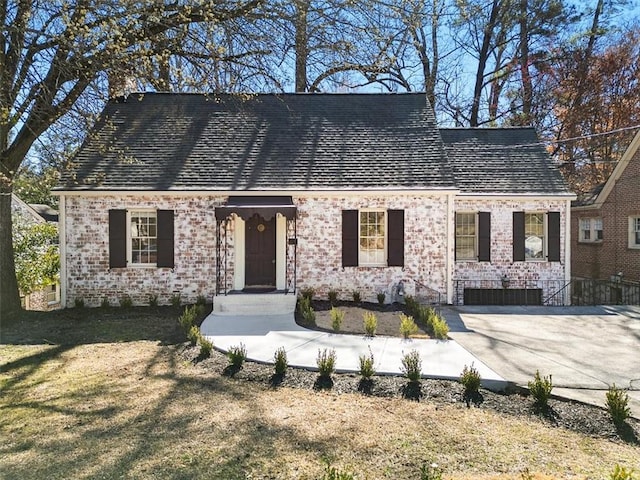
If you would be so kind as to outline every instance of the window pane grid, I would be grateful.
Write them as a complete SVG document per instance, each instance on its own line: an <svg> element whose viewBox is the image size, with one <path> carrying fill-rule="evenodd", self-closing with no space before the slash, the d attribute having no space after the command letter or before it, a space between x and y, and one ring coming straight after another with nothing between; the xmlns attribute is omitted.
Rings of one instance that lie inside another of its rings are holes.
<svg viewBox="0 0 640 480"><path fill-rule="evenodd" d="M459 259L476 259L476 213L456 213L456 258Z"/></svg>
<svg viewBox="0 0 640 480"><path fill-rule="evenodd" d="M544 214L540 213L530 213L525 215L525 259L544 259Z"/></svg>
<svg viewBox="0 0 640 480"><path fill-rule="evenodd" d="M156 263L157 259L157 221L156 214L152 212L135 212L131 214L130 230L131 232L131 263L136 264L149 264Z"/></svg>
<svg viewBox="0 0 640 480"><path fill-rule="evenodd" d="M386 248L385 241L385 211L365 211L360 213L360 264L365 265L384 265L386 260L385 255Z"/></svg>

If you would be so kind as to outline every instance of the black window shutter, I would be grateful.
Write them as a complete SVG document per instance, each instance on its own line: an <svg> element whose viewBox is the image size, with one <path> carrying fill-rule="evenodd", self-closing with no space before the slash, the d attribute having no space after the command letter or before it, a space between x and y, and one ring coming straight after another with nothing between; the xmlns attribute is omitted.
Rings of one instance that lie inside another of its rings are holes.
<svg viewBox="0 0 640 480"><path fill-rule="evenodd" d="M388 210L387 214L388 224L388 250L387 254L388 258L388 266L404 266L404 210Z"/></svg>
<svg viewBox="0 0 640 480"><path fill-rule="evenodd" d="M524 232L525 228L524 221L524 212L513 212L513 237L512 241L513 247L513 261L525 261L525 237Z"/></svg>
<svg viewBox="0 0 640 480"><path fill-rule="evenodd" d="M358 232L358 210L342 210L342 267L358 266L359 237Z"/></svg>
<svg viewBox="0 0 640 480"><path fill-rule="evenodd" d="M478 212L478 221L479 225L478 230L478 261L485 262L491 262L491 212Z"/></svg>
<svg viewBox="0 0 640 480"><path fill-rule="evenodd" d="M119 268L126 267L127 247L126 224L126 210L119 210L111 209L109 212L109 268Z"/></svg>
<svg viewBox="0 0 640 480"><path fill-rule="evenodd" d="M161 267L174 268L174 210L157 210L157 224L158 228L157 233L157 267Z"/></svg>
<svg viewBox="0 0 640 480"><path fill-rule="evenodd" d="M560 246L561 242L560 235L560 212L548 212L547 222L548 240L548 262L560 262Z"/></svg>

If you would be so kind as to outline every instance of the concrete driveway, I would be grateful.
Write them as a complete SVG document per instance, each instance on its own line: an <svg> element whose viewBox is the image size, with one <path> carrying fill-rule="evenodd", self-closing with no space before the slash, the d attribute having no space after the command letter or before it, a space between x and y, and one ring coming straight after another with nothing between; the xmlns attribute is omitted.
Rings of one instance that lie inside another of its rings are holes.
<svg viewBox="0 0 640 480"><path fill-rule="evenodd" d="M613 383L622 388L629 388L630 407L633 416L640 419L640 307L469 307L444 308L443 312L451 328L450 337L505 379L525 387L538 369L543 376L551 374L554 386L553 393L578 400L604 406L606 389Z"/></svg>

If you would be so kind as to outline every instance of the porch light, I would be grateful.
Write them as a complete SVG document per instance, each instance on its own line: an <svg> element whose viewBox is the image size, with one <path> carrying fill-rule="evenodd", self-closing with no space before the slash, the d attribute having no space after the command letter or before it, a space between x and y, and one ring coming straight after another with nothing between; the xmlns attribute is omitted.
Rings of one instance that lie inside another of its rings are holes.
<svg viewBox="0 0 640 480"><path fill-rule="evenodd" d="M510 284L510 280L508 276L506 274L501 277L501 283L503 288L506 289L508 288Z"/></svg>
<svg viewBox="0 0 640 480"><path fill-rule="evenodd" d="M622 272L618 272L618 273L611 275L610 280L613 283L617 283L617 284L621 283L623 278L623 274Z"/></svg>

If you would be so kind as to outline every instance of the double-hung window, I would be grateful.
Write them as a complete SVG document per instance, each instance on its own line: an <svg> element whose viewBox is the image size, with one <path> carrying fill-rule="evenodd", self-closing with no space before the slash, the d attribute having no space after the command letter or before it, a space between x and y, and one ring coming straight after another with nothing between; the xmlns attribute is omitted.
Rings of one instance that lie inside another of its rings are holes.
<svg viewBox="0 0 640 480"><path fill-rule="evenodd" d="M400 267L404 266L404 210L394 209L380 209L365 208L358 210L342 210L342 267L349 267L361 266L366 267Z"/></svg>
<svg viewBox="0 0 640 480"><path fill-rule="evenodd" d="M561 258L561 212L529 212L515 211L513 215L513 261L540 261L559 262Z"/></svg>
<svg viewBox="0 0 640 480"><path fill-rule="evenodd" d="M361 210L359 213L359 223L360 227L359 242L359 265L364 266L386 266L386 246L387 242L386 237L386 210Z"/></svg>
<svg viewBox="0 0 640 480"><path fill-rule="evenodd" d="M476 223L477 217L476 213L459 212L455 214L455 256L456 260L477 260L477 227Z"/></svg>
<svg viewBox="0 0 640 480"><path fill-rule="evenodd" d="M542 213L525 213L525 260L541 260L545 259L545 215Z"/></svg>
<svg viewBox="0 0 640 480"><path fill-rule="evenodd" d="M130 211L129 216L130 240L129 245L128 260L130 265L147 265L156 264L157 260L157 217L155 211Z"/></svg>
<svg viewBox="0 0 640 480"><path fill-rule="evenodd" d="M491 212L456 212L455 217L455 261L470 261L491 262Z"/></svg>
<svg viewBox="0 0 640 480"><path fill-rule="evenodd" d="M149 266L169 268L174 268L174 210L134 209L130 210L118 209L109 210L109 268L125 268L129 266Z"/></svg>
<svg viewBox="0 0 640 480"><path fill-rule="evenodd" d="M603 223L601 218L579 218L579 241L588 243L591 242L601 242L603 239Z"/></svg>
<svg viewBox="0 0 640 480"><path fill-rule="evenodd" d="M640 216L633 216L629 218L629 248L640 248Z"/></svg>

